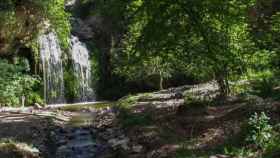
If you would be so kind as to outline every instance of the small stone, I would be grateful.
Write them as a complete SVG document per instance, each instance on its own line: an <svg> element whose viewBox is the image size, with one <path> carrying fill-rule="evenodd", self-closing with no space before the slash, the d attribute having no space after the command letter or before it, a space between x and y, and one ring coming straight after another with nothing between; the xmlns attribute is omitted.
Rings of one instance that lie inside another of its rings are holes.
<svg viewBox="0 0 280 158"><path fill-rule="evenodd" d="M53 131L51 131L50 134L53 138L54 137L56 136L56 133Z"/></svg>
<svg viewBox="0 0 280 158"><path fill-rule="evenodd" d="M42 106L40 104L36 103L34 105L35 110L36 109L42 109Z"/></svg>
<svg viewBox="0 0 280 158"><path fill-rule="evenodd" d="M226 155L222 155L218 154L219 155L215 155L208 157L211 158L230 158L230 157Z"/></svg>
<svg viewBox="0 0 280 158"><path fill-rule="evenodd" d="M229 158L229 156L225 155L215 155L219 158Z"/></svg>
<svg viewBox="0 0 280 158"><path fill-rule="evenodd" d="M142 145L136 145L132 147L133 152L138 153L140 153L142 151L143 147Z"/></svg>
<svg viewBox="0 0 280 158"><path fill-rule="evenodd" d="M114 148L118 147L118 146L123 148L124 150L128 150L129 148L127 144L128 144L129 140L128 138L123 139L119 139L113 138L115 139L111 139L107 142Z"/></svg>

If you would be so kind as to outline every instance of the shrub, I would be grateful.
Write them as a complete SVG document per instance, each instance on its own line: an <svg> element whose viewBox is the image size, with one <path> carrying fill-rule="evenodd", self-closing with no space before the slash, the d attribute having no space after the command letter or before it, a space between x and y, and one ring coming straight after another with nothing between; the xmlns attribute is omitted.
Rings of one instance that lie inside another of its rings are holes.
<svg viewBox="0 0 280 158"><path fill-rule="evenodd" d="M259 96L264 98L271 97L272 97L275 91L274 89L277 85L278 81L275 78L271 77L267 77L263 78L253 82L252 85L253 83L253 91Z"/></svg>
<svg viewBox="0 0 280 158"><path fill-rule="evenodd" d="M30 92L27 96L26 104L29 105L33 105L31 104L37 103L41 105L44 104L44 100L43 99L38 93L34 92Z"/></svg>
<svg viewBox="0 0 280 158"><path fill-rule="evenodd" d="M79 94L78 93L78 83L76 78L72 69L69 70L64 72L65 90L66 88L65 95L68 101L73 102L74 102L77 97L78 99Z"/></svg>
<svg viewBox="0 0 280 158"><path fill-rule="evenodd" d="M255 144L257 147L262 149L263 150L264 150L270 145L272 141L271 137L272 138L273 129L271 125L269 123L270 118L263 112L260 114L255 113L249 120L248 125L249 134L246 139L249 143Z"/></svg>
<svg viewBox="0 0 280 158"><path fill-rule="evenodd" d="M250 144L249 145L244 147L245 146L238 146L242 144L235 146L232 144L224 149L224 153L233 157L244 157L269 158L273 158L278 157L280 146L280 136L278 131L277 130L278 126L273 126L269 124L270 119L264 112L260 113L261 114L256 113L250 117L248 124L246 127L246 130L243 131L247 133L244 135L246 142Z"/></svg>
<svg viewBox="0 0 280 158"><path fill-rule="evenodd" d="M34 91L38 88L40 81L38 78L39 77L31 76L25 73L28 69L26 65L18 64L9 64L8 61L4 60L0 60L0 75L1 73L0 80L0 105L13 106L19 106L21 102L21 97L25 95L26 101L28 104L32 104L32 96L30 99L30 94L33 93L37 93ZM40 96L41 95L37 94L37 100L39 100Z"/></svg>

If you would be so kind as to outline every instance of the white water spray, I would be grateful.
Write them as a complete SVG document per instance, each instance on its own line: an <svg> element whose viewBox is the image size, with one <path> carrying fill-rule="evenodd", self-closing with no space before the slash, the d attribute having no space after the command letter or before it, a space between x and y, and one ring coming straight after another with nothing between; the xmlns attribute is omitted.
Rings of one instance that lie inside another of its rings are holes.
<svg viewBox="0 0 280 158"><path fill-rule="evenodd" d="M72 60L74 72L74 74L77 79L78 83L77 87L78 91L78 95L76 101L79 102L91 101L95 101L95 96L92 88L91 87L91 66L89 58L89 52L85 44L81 42L80 42L78 38L72 35L71 40L71 45L70 52L72 56Z"/></svg>
<svg viewBox="0 0 280 158"><path fill-rule="evenodd" d="M44 84L44 97L47 104L62 103L66 102L65 101L64 94L64 85L63 72L62 59L61 61L62 53L58 39L55 33L51 32L50 33L39 36L39 38L40 54L43 68Z"/></svg>

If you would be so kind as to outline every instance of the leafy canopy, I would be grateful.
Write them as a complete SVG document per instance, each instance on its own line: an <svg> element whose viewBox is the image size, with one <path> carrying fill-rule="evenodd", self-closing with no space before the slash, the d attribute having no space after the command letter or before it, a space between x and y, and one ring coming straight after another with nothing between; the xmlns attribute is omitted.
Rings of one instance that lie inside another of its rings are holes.
<svg viewBox="0 0 280 158"><path fill-rule="evenodd" d="M68 40L70 33L69 15L66 12L64 6L64 0L5 0L1 0L0 3L0 38L6 42L4 43L10 44L10 50L14 47L19 44L25 44L35 38L37 34L42 28L42 24L49 21L54 29L57 33L61 42L61 44L65 49L68 45Z"/></svg>

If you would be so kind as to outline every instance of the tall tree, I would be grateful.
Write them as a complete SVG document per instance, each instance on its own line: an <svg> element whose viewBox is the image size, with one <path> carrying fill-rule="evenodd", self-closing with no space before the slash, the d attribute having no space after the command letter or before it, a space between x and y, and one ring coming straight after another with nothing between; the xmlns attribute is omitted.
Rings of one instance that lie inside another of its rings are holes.
<svg viewBox="0 0 280 158"><path fill-rule="evenodd" d="M124 53L128 62L130 60L138 62L131 62L130 67L137 63L142 63L147 59L146 56L153 57L160 57L169 65L183 64L186 72L191 70L198 71L204 74L204 78L215 79L220 87L221 95L226 97L230 92L229 79L236 74L241 73L244 68L245 62L244 57L246 53L250 53L251 43L247 26L247 17L249 8L255 3L250 0L240 2L235 0L226 1L214 0L197 1L193 0L180 0L175 2L170 0L138 0L133 7L133 19L130 24L127 36L124 41ZM135 71L139 73L143 71ZM195 72L192 73L200 74Z"/></svg>

